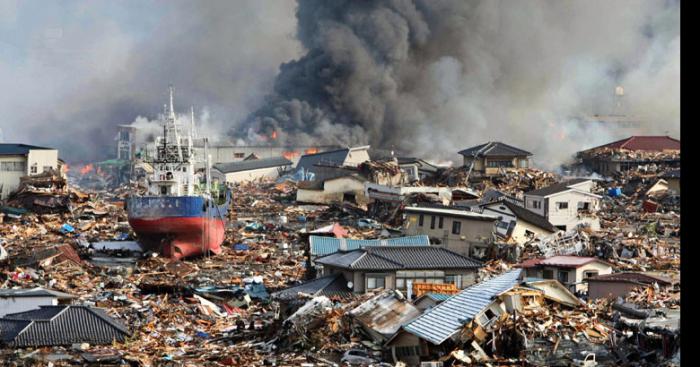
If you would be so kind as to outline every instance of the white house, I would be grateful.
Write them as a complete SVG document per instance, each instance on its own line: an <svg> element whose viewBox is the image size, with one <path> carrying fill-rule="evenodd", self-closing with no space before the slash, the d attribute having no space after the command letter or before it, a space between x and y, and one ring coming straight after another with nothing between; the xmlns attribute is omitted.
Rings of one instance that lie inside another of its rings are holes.
<svg viewBox="0 0 700 367"><path fill-rule="evenodd" d="M8 314L22 312L40 308L40 306L55 306L61 304L70 304L71 300L77 297L64 293L39 287L28 289L0 289L0 318Z"/></svg>
<svg viewBox="0 0 700 367"><path fill-rule="evenodd" d="M279 177L281 172L288 170L293 165L291 161L283 157L272 157L274 158L254 159L237 162L221 163L215 164L212 168L212 176L221 182L232 183L237 183L247 181L251 181L263 178L270 178L275 179Z"/></svg>
<svg viewBox="0 0 700 367"><path fill-rule="evenodd" d="M524 194L525 208L539 215L546 217L548 221L556 227L563 230L570 230L579 225L589 226L593 230L598 230L600 226L599 221L595 214L600 208L600 202L601 196L591 193L594 183L591 179L574 179L568 181L557 183L541 189L531 191Z"/></svg>
<svg viewBox="0 0 700 367"><path fill-rule="evenodd" d="M324 180L304 181L300 182L297 191L296 201L302 203L330 204L335 203L341 203L345 201L353 202L359 205L366 205L368 200L365 195L365 179L357 174L347 174L342 176L330 178Z"/></svg>
<svg viewBox="0 0 700 367"><path fill-rule="evenodd" d="M34 146L23 144L0 144L0 199L4 199L19 186L21 177L31 175L42 173L46 171L59 169L58 150L50 148Z"/></svg>
<svg viewBox="0 0 700 367"><path fill-rule="evenodd" d="M522 244L533 238L554 233L559 230L543 216L503 199L497 201L481 205L483 213L498 217L498 221L496 224L496 233L502 237L512 239L517 243Z"/></svg>

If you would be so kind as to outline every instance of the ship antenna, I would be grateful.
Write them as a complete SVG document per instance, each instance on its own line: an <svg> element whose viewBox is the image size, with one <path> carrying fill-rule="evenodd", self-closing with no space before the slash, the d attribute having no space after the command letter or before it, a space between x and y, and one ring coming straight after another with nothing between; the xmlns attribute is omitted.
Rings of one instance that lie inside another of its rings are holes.
<svg viewBox="0 0 700 367"><path fill-rule="evenodd" d="M173 97L173 87L171 83L169 86L169 117L174 120L175 118L174 108Z"/></svg>
<svg viewBox="0 0 700 367"><path fill-rule="evenodd" d="M193 137L196 137L195 130L194 110L194 109L193 105L192 107L191 105L191 130Z"/></svg>

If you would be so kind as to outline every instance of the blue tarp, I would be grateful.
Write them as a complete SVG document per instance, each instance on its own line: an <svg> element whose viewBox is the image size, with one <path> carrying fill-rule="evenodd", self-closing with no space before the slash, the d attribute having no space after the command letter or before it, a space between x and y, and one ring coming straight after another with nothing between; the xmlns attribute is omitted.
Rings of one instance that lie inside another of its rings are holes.
<svg viewBox="0 0 700 367"><path fill-rule="evenodd" d="M65 234L68 233L72 233L76 230L72 226L68 224L65 224L61 227L60 231Z"/></svg>
<svg viewBox="0 0 700 367"><path fill-rule="evenodd" d="M621 195L622 193L621 188L617 187L619 188L610 188L608 191L608 195L612 197L617 197Z"/></svg>
<svg viewBox="0 0 700 367"><path fill-rule="evenodd" d="M235 244L233 248L237 251L245 251L249 250L249 246L247 244L239 243L240 244Z"/></svg>

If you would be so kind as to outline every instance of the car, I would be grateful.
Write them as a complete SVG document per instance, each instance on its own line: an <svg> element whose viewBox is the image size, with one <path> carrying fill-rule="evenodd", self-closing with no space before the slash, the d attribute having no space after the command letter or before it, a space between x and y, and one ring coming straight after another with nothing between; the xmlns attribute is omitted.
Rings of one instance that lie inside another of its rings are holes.
<svg viewBox="0 0 700 367"><path fill-rule="evenodd" d="M378 361L371 357L368 352L360 349L352 349L345 352L341 360L344 365L359 366L367 366L377 363Z"/></svg>
<svg viewBox="0 0 700 367"><path fill-rule="evenodd" d="M382 228L382 225L375 220L368 218L363 218L365 219L360 219L357 224L359 228L363 228L380 229Z"/></svg>

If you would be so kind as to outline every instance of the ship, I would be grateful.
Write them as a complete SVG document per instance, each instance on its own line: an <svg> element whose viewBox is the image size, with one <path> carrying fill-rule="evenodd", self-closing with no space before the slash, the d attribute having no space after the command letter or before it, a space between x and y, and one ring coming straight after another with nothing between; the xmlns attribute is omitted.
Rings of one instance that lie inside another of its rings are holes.
<svg viewBox="0 0 700 367"><path fill-rule="evenodd" d="M208 139L196 137L193 111L190 126L178 122L173 105L173 90L171 85L169 103L165 108L161 119L163 126L163 135L154 138L152 154L147 154L142 161L152 166L152 172L146 176L146 192L132 193L127 197L126 204L129 224L137 236L139 243L147 249L159 252L164 256L175 260L208 254L220 254L225 236L225 226L232 193L223 185L211 180L211 164L208 152ZM198 156L195 146L204 148L204 155Z"/></svg>

